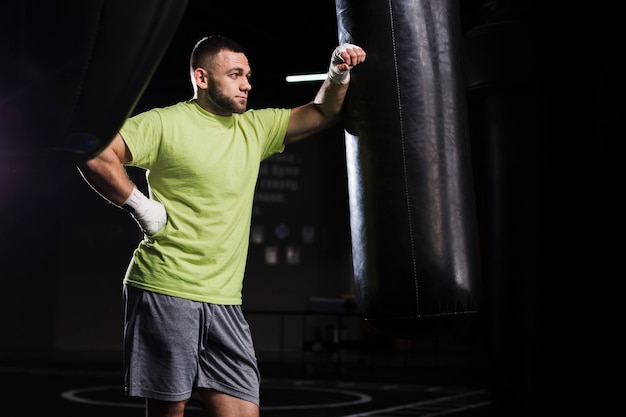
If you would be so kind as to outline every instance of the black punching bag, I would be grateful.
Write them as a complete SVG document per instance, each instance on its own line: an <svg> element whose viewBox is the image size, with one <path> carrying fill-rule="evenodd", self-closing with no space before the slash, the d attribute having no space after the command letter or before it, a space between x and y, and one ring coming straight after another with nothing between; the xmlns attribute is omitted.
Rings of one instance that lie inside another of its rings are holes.
<svg viewBox="0 0 626 417"><path fill-rule="evenodd" d="M478 313L480 268L478 235L464 85L460 59L461 36L459 6L454 0L336 0L339 41L361 45L368 53L366 63L354 69L346 103L345 127L352 253L356 293L365 319L381 332L400 337L411 338L465 324Z"/></svg>
<svg viewBox="0 0 626 417"><path fill-rule="evenodd" d="M48 155L55 159L76 162L93 157L108 145L133 109L151 78L176 31L187 7L187 0L79 0L58 2L9 0L3 3L0 21L0 152L19 158L35 155Z"/></svg>

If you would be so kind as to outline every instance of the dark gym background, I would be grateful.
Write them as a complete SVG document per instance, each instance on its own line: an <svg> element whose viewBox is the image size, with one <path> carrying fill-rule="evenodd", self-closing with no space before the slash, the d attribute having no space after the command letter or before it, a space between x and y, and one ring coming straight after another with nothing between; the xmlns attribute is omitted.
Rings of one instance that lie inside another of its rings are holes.
<svg viewBox="0 0 626 417"><path fill-rule="evenodd" d="M509 217L499 224L504 237L497 248L485 248L501 255L497 260L502 275L485 276L483 316L460 330L407 340L375 331L361 319L352 281L343 131L340 126L288 149L284 155L265 161L257 190L249 264L244 290L244 305L255 337L260 363L266 375L297 375L476 385L489 388L495 416L539 416L550 398L564 399L553 391L571 373L562 355L578 353L580 346L594 346L600 332L589 314L574 320L565 312L594 310L597 291L596 280L586 280L584 300L578 292L585 264L599 278L609 277L617 251L609 238L616 214L617 141L623 138L623 66L618 59L616 11L586 6L547 9L541 2L461 0L462 31L466 34L486 23L527 24L538 30L527 38L517 38L534 52L520 62L500 62L498 55L487 58L492 65L512 66L512 75L522 72L529 89L514 91L526 121L511 127L512 137L501 145L509 163L506 194L501 201ZM71 165L18 147L6 134L0 131L0 282L2 286L0 356L3 365L102 364L118 370L121 360L121 278L139 235L131 217L97 197ZM253 2L237 3L191 0L172 40L133 112L189 99L188 59L192 46L202 35L223 34L239 41L246 50L253 69L250 107L298 105L312 98L320 83L286 84L285 75L325 72L337 39L334 0ZM484 171L490 160L485 152L485 121L477 110L483 91L468 91L468 108L481 231L487 237L494 222L485 206L492 193ZM38 14L37 4L16 1L2 4L35 21L49 17ZM20 33L10 33L11 24L0 25L1 48L12 48ZM32 101L33 123L39 123L36 114L51 111ZM575 229L571 239L552 239L558 234ZM576 355L577 366L585 362L585 355ZM4 119L12 117L6 107L2 107ZM107 89L107 78L102 78L99 88ZM604 304L605 318L614 312ZM603 260L589 265L595 254ZM594 220L592 228L584 225L590 217Z"/></svg>

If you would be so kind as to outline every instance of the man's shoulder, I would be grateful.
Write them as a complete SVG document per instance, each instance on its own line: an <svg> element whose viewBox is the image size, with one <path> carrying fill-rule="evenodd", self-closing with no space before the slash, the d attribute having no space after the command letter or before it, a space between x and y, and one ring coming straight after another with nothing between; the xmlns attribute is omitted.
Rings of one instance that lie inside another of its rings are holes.
<svg viewBox="0 0 626 417"><path fill-rule="evenodd" d="M173 104L167 105L161 107L157 107L152 110L154 110L158 112L182 112L189 111L192 109L192 105L193 103L189 101L180 101Z"/></svg>
<svg viewBox="0 0 626 417"><path fill-rule="evenodd" d="M260 109L250 109L242 114L235 116L253 120L256 119L268 118L269 119L276 118L280 118L290 113L290 109L284 108L262 108Z"/></svg>
<svg viewBox="0 0 626 417"><path fill-rule="evenodd" d="M170 113L174 113L178 112L185 111L191 106L186 102L182 101L173 104L153 107L142 110L136 111L133 117L143 115L160 115Z"/></svg>
<svg viewBox="0 0 626 417"><path fill-rule="evenodd" d="M181 101L173 104L159 107L155 107L148 111L148 112L153 114L163 121L164 120L174 120L182 118L189 117L194 114L193 105L189 102L185 101Z"/></svg>

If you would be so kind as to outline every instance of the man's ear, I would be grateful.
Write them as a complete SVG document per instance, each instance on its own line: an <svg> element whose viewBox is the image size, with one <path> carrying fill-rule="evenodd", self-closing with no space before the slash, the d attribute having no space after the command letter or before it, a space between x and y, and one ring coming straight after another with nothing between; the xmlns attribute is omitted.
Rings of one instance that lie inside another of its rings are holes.
<svg viewBox="0 0 626 417"><path fill-rule="evenodd" d="M205 89L208 87L208 74L205 69L201 68L196 68L193 73L194 79L198 88Z"/></svg>

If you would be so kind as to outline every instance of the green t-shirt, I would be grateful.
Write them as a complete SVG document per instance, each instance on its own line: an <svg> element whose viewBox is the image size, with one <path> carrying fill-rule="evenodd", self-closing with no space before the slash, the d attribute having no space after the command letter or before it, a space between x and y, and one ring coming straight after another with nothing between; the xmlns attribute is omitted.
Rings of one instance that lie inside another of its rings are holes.
<svg viewBox="0 0 626 417"><path fill-rule="evenodd" d="M164 294L198 301L228 305L241 304L243 280L247 256L254 193L261 161L273 154L284 150L284 140L290 113L290 109L272 109L252 110L226 117L208 113L192 100L164 108L150 110L128 119L120 132L132 154L132 165L146 168L152 198L163 203L169 216L165 227L151 237L146 236L135 250L124 280L129 285Z"/></svg>

